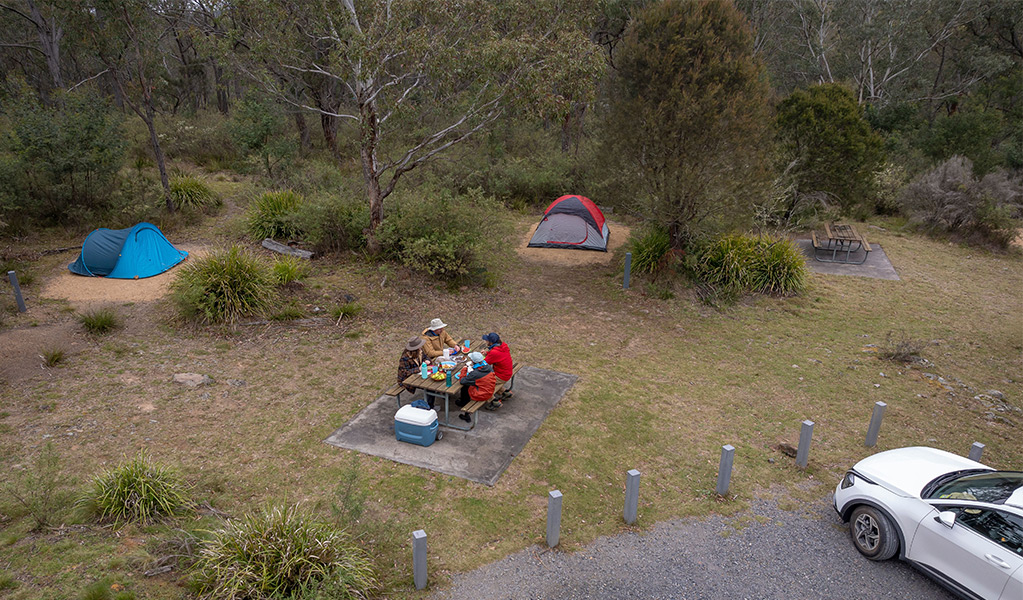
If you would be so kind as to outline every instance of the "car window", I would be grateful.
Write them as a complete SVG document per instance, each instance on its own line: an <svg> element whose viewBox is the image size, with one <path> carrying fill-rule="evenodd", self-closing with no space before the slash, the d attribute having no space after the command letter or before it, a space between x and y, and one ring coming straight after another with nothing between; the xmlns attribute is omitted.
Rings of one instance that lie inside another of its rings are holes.
<svg viewBox="0 0 1023 600"><path fill-rule="evenodd" d="M1023 555L1023 517L997 510L960 505L946 508L957 514L956 523L966 526L1017 554Z"/></svg>
<svg viewBox="0 0 1023 600"><path fill-rule="evenodd" d="M984 472L969 474L943 482L932 490L925 488L926 498L933 499L947 499L972 500L996 504L1002 504L1019 489L1023 487L1023 472Z"/></svg>

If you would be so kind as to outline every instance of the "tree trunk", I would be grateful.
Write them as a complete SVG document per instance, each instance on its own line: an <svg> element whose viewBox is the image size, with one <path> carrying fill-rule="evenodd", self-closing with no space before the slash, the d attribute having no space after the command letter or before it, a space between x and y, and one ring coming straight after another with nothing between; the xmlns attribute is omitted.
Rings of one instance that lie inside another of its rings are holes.
<svg viewBox="0 0 1023 600"><path fill-rule="evenodd" d="M384 197L380 184L380 173L377 169L376 158L376 148L379 141L379 126L374 103L368 102L360 105L361 119L360 156L370 209L370 224L366 231L367 243L367 252L372 255L378 254L382 248L376 237L376 232L383 219L382 204Z"/></svg>
<svg viewBox="0 0 1023 600"><path fill-rule="evenodd" d="M331 115L321 113L321 127L323 132L325 143L331 153L336 159L340 160L340 154L337 145L337 119Z"/></svg>
<svg viewBox="0 0 1023 600"><path fill-rule="evenodd" d="M304 117L304 113L300 112L295 112L295 121L299 136L300 148L300 152L303 156L307 154L311 148L311 140L309 128Z"/></svg>
<svg viewBox="0 0 1023 600"><path fill-rule="evenodd" d="M165 156L160 145L154 122L155 118L151 97L147 96L143 99L144 107L145 121L150 134L151 142L159 171L164 194L165 201L168 212L173 213L175 209L170 193L169 181L167 173Z"/></svg>
<svg viewBox="0 0 1023 600"><path fill-rule="evenodd" d="M49 22L44 18L35 2L29 1L28 3L31 19L36 28L37 32L54 88L60 90L65 89L60 69L60 42L64 34L63 29L57 24L55 15Z"/></svg>
<svg viewBox="0 0 1023 600"><path fill-rule="evenodd" d="M229 111L228 92L226 86L222 81L223 69L212 58L211 61L213 68L214 82L216 93L218 111L223 115L227 115Z"/></svg>

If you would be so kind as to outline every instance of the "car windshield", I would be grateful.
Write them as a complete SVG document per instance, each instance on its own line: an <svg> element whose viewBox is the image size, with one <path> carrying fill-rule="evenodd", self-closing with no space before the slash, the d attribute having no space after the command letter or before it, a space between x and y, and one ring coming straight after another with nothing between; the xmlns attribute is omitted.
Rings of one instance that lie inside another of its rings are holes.
<svg viewBox="0 0 1023 600"><path fill-rule="evenodd" d="M1023 472L1006 472L988 471L979 473L971 472L954 474L955 477L942 476L936 479L926 486L923 494L925 498L934 499L952 499L971 500L1003 505L1014 494L1019 498L1019 490L1023 489Z"/></svg>

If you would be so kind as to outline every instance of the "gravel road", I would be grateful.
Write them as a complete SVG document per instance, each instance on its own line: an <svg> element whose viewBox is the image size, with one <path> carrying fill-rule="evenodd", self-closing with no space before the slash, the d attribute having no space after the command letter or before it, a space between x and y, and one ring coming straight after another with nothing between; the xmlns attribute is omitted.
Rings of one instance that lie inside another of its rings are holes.
<svg viewBox="0 0 1023 600"><path fill-rule="evenodd" d="M830 496L795 512L780 510L774 502L756 501L748 512L726 518L690 519L660 523L648 532L601 538L579 551L569 554L533 547L467 574L454 577L451 588L437 591L432 598L449 600L524 599L537 600L608 599L795 600L833 599L952 600L952 595L907 564L897 560L878 563L861 558L850 542L847 529L829 505Z"/></svg>

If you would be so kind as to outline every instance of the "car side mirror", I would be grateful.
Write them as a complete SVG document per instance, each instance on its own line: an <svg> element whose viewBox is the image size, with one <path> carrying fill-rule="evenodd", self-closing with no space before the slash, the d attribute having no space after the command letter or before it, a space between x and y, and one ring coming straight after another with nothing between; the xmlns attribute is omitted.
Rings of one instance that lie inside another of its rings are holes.
<svg viewBox="0 0 1023 600"><path fill-rule="evenodd" d="M956 513L952 511L942 511L938 516L934 517L934 520L941 523L947 527L951 529L954 525L956 520Z"/></svg>

